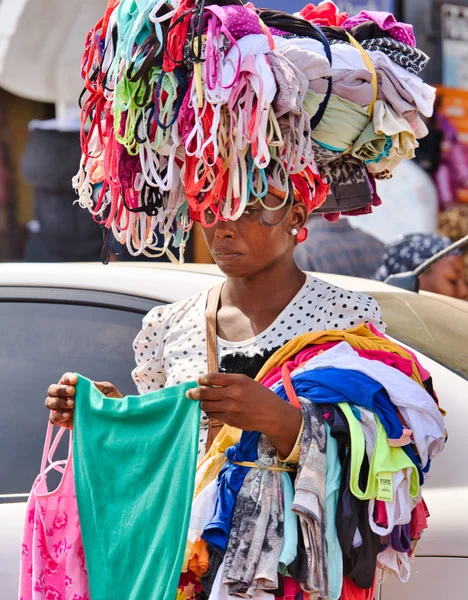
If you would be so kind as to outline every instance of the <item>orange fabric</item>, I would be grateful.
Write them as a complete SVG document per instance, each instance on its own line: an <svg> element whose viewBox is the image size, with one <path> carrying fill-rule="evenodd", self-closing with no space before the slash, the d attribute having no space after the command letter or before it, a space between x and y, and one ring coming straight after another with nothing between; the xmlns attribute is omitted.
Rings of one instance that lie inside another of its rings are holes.
<svg viewBox="0 0 468 600"><path fill-rule="evenodd" d="M208 544L204 540L200 538L193 546L189 560L188 566L189 570L195 574L199 578L207 572L209 568L209 559Z"/></svg>
<svg viewBox="0 0 468 600"><path fill-rule="evenodd" d="M313 333L309 333L298 336L287 343L274 354L263 366L256 379L261 380L275 367L280 365L297 354L307 346L316 345L331 342L336 342L347 341L354 349L377 350L382 350L396 354L409 360L413 363L413 373L412 378L423 387L423 383L419 371L410 354L399 345L385 338L380 337L372 332L367 325L363 324L354 328L341 331L325 331Z"/></svg>
<svg viewBox="0 0 468 600"><path fill-rule="evenodd" d="M301 405L292 383L289 369L287 363L284 363L282 367L282 378L284 387L288 398L292 406L301 410Z"/></svg>

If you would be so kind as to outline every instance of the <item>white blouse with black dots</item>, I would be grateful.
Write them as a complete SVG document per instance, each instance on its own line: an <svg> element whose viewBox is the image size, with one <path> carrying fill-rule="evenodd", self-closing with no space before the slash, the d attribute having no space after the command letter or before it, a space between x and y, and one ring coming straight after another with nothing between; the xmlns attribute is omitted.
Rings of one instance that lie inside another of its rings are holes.
<svg viewBox="0 0 468 600"><path fill-rule="evenodd" d="M205 306L207 298L207 291L191 298L169 305L156 307L143 318L143 327L134 342L137 365L132 374L140 394L193 380L207 371ZM284 344L300 334L329 329L345 329L370 321L379 331L384 332L385 328L377 302L368 296L344 290L317 279L308 274L302 288L271 325L260 334L242 342L232 342L218 338L218 363L224 356L239 353L250 356L267 351ZM199 444L199 460L204 454L208 425L208 418L203 413L201 422Z"/></svg>

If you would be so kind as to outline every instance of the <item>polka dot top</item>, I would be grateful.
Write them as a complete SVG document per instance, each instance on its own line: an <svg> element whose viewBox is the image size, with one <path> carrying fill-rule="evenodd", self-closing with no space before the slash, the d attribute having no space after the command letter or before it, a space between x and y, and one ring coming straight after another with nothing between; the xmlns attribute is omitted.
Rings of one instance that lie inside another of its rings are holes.
<svg viewBox="0 0 468 600"><path fill-rule="evenodd" d="M143 318L143 327L134 342L137 365L132 374L140 394L193 380L207 371L206 335L205 311L207 298L207 291L191 298L169 305L156 307ZM255 337L239 342L232 342L218 338L218 364L226 356L236 354L253 356L280 346L301 334L329 329L345 329L370 321L379 331L384 332L385 328L377 302L368 296L344 290L307 275L305 283L298 293L270 326ZM199 459L204 455L208 426L208 418L203 413L201 422L199 444Z"/></svg>

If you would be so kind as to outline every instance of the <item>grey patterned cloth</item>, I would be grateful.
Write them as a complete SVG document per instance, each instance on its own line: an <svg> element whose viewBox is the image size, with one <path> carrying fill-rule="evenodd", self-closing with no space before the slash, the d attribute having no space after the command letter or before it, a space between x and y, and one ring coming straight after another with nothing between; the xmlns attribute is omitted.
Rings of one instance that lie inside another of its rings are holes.
<svg viewBox="0 0 468 600"><path fill-rule="evenodd" d="M374 278L383 281L391 275L413 271L424 262L439 252L449 247L452 243L450 239L436 234L411 234L402 236L392 243L386 246L383 258L383 264L378 270ZM457 254L460 252L456 251L453 253Z"/></svg>
<svg viewBox="0 0 468 600"><path fill-rule="evenodd" d="M276 590L278 586L278 573L279 559L283 543L284 527L283 502L281 483L281 473L253 467L247 475L237 498L234 510L228 546L225 554L224 582L228 584L229 594L249 598L253 597L257 590ZM277 465L276 450L263 434L259 442L257 464L261 466Z"/></svg>
<svg viewBox="0 0 468 600"><path fill-rule="evenodd" d="M298 515L302 531L307 559L307 580L303 585L304 590L319 598L328 598L329 594L328 573L326 551L326 522L324 509L326 478L326 435L325 422L320 408L306 399L299 398L303 414L304 426L302 435L300 460L295 485L295 495L292 510Z"/></svg>
<svg viewBox="0 0 468 600"><path fill-rule="evenodd" d="M368 51L380 51L387 55L392 61L401 66L411 73L417 75L426 67L430 59L425 53L418 49L410 46L391 37L384 37L382 38L368 39L360 42L363 48Z"/></svg>
<svg viewBox="0 0 468 600"><path fill-rule="evenodd" d="M278 569L284 534L284 507L280 472L253 467L246 477L237 498L234 510L228 546L225 554L224 581L228 586L229 594L245 598L252 598L258 590L276 590L278 586ZM308 400L301 400L304 424L301 442L301 453L295 485L295 494L292 510L298 515L307 558L307 575L303 588L321 598L328 598L328 578L327 569L324 507L326 476L326 436L325 423L320 409ZM262 466L277 465L276 450L263 434L259 441L257 465Z"/></svg>

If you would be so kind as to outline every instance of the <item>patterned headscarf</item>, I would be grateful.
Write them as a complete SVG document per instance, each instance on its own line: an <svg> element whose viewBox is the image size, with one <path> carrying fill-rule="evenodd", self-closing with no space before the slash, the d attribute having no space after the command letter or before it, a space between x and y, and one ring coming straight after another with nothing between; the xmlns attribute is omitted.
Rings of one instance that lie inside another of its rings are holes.
<svg viewBox="0 0 468 600"><path fill-rule="evenodd" d="M449 247L452 243L451 239L435 234L411 234L402 236L392 243L387 245L384 253L383 264L377 272L375 278L378 280L383 281L391 275L413 271L424 262L439 252ZM456 250L454 253L459 254Z"/></svg>

